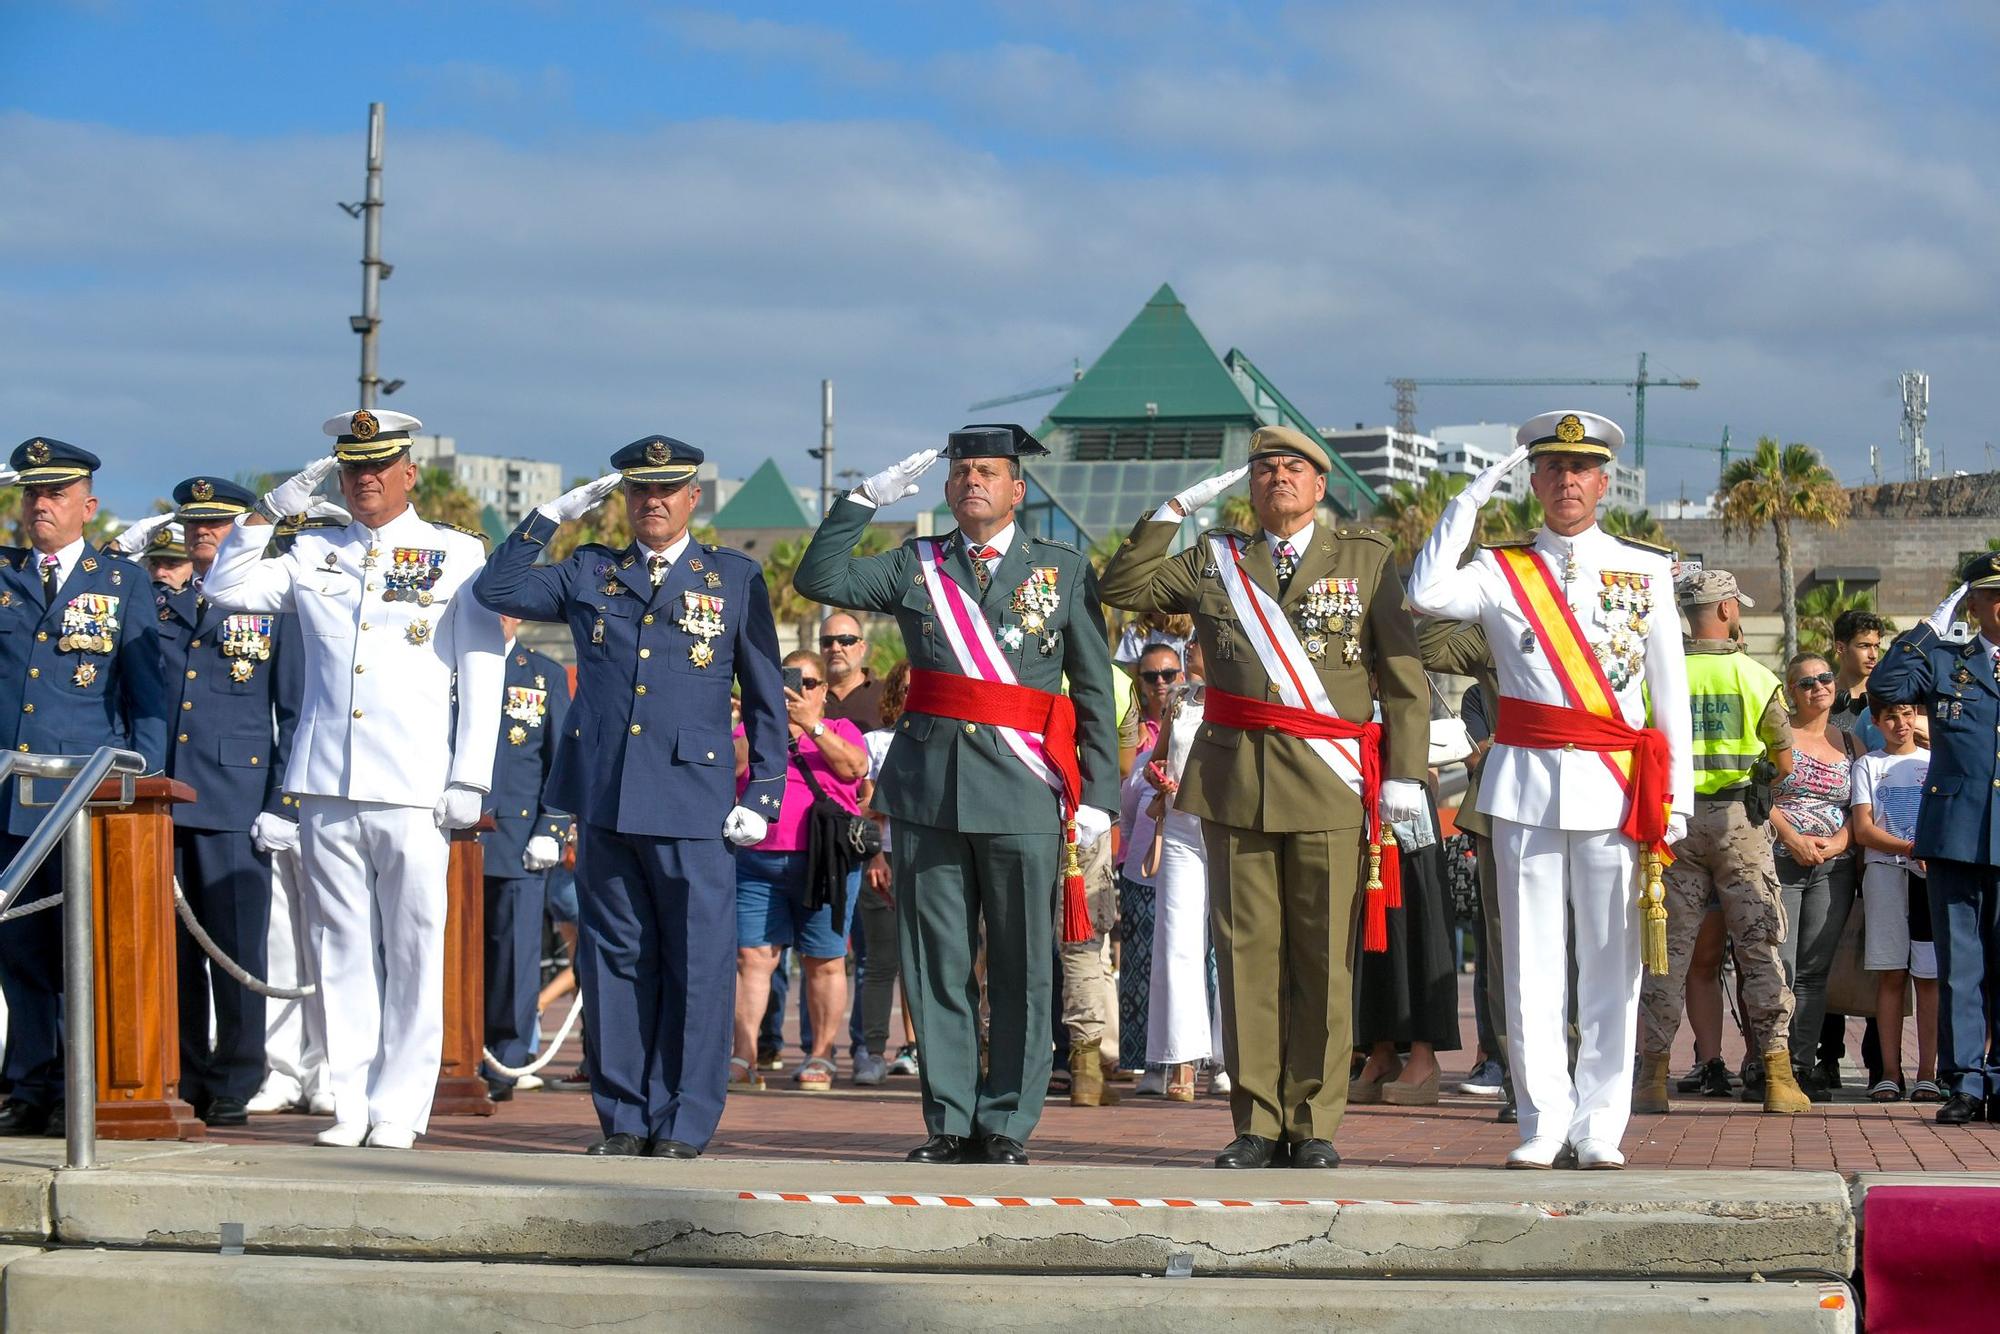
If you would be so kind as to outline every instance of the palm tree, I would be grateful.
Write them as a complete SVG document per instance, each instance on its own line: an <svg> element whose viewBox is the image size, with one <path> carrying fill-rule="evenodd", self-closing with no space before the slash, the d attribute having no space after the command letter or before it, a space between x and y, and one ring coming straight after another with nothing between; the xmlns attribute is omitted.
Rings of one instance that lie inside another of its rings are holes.
<svg viewBox="0 0 2000 1334"><path fill-rule="evenodd" d="M1505 542L1525 540L1532 537L1544 524L1545 516L1539 500L1529 492L1516 498L1501 500L1488 514L1486 520L1486 540L1492 542Z"/></svg>
<svg viewBox="0 0 2000 1334"><path fill-rule="evenodd" d="M1751 457L1732 461L1721 478L1721 514L1727 534L1747 535L1768 522L1773 532L1778 554L1780 607L1783 627L1783 655L1788 659L1799 650L1798 615L1791 532L1794 521L1812 526L1837 527L1848 514L1849 497L1812 446L1797 442L1781 446L1774 437L1763 436Z"/></svg>
<svg viewBox="0 0 2000 1334"><path fill-rule="evenodd" d="M819 604L798 593L794 580L809 541L806 536L776 542L763 563L773 617L780 624L794 627L797 647L811 647L821 608Z"/></svg>
<svg viewBox="0 0 2000 1334"><path fill-rule="evenodd" d="M1598 518L1599 527L1607 534L1663 546L1668 545L1668 540L1663 526L1645 508L1625 509L1614 507L1608 509Z"/></svg>
<svg viewBox="0 0 2000 1334"><path fill-rule="evenodd" d="M1398 562L1407 567L1435 529L1448 502L1468 485L1469 478L1433 471L1421 483L1397 482L1381 500L1375 512L1379 527L1392 538ZM1486 525L1483 515L1478 528L1482 532Z"/></svg>
<svg viewBox="0 0 2000 1334"><path fill-rule="evenodd" d="M1850 592L1846 589L1844 580L1836 580L1830 584L1818 584L1798 599L1797 607L1800 641L1806 647L1831 653L1834 641L1833 627L1839 616L1847 610L1874 611L1878 610L1875 590L1863 588Z"/></svg>

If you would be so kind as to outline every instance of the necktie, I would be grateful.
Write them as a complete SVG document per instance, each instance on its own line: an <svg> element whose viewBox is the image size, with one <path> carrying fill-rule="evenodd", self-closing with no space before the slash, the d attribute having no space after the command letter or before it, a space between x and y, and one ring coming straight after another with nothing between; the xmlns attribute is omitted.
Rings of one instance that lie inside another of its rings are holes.
<svg viewBox="0 0 2000 1334"><path fill-rule="evenodd" d="M55 555L43 555L41 559L41 580L47 601L52 603L57 594L59 561Z"/></svg>
<svg viewBox="0 0 2000 1334"><path fill-rule="evenodd" d="M649 557L648 564L649 575L652 586L659 587L663 581L669 565L667 558L662 554L656 554Z"/></svg>
<svg viewBox="0 0 2000 1334"><path fill-rule="evenodd" d="M1289 542L1283 540L1277 545L1274 561L1281 594L1286 590L1296 570L1298 561L1297 554Z"/></svg>
<svg viewBox="0 0 2000 1334"><path fill-rule="evenodd" d="M1995 648L1993 656L1993 668L1996 682L2000 682L2000 648Z"/></svg>
<svg viewBox="0 0 2000 1334"><path fill-rule="evenodd" d="M991 577L990 562L996 562L1001 555L997 550L988 545L980 545L970 548L968 553L972 561L976 579L982 594L990 587Z"/></svg>

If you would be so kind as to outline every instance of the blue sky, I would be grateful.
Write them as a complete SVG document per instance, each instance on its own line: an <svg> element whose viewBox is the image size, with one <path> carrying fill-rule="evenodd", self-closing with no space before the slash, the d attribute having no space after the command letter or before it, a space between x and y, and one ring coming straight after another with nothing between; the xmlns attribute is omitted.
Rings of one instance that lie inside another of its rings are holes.
<svg viewBox="0 0 2000 1334"><path fill-rule="evenodd" d="M1648 399L1654 436L1809 439L1858 481L1873 443L1894 454L1897 371L1933 373L1932 441L1950 467L1986 468L2000 399L1996 339L2000 20L1990 4L1196 4L1007 0L983 4L771 5L24 3L0 0L0 418L13 438L52 433L103 453L110 503L138 510L188 471L288 466L317 451L316 423L352 400L359 230L333 203L359 197L366 102L389 104L383 370L409 384L391 403L474 449L547 456L589 474L623 441L659 429L696 441L740 476L769 453L798 481L812 478L818 378L837 380L842 464L875 467L956 425L970 400L1046 382L1100 350L1161 281L1172 281L1219 352L1240 345L1323 425L1389 419L1391 374L1618 375L1646 348L1656 371L1701 378L1703 390ZM1580 391L1435 391L1425 395L1420 423L1520 418ZM1655 453L1654 496L1702 492L1713 475L1706 455ZM1630 400L1609 390L1576 401L1630 422Z"/></svg>

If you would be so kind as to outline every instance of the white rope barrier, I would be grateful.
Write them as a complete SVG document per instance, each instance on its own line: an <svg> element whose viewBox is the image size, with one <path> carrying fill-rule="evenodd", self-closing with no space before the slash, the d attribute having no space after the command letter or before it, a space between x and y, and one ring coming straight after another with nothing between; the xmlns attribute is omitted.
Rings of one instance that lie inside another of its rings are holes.
<svg viewBox="0 0 2000 1334"><path fill-rule="evenodd" d="M0 915L0 923L8 922L57 905L63 901L64 894L60 892L30 904L15 907Z"/></svg>
<svg viewBox="0 0 2000 1334"><path fill-rule="evenodd" d="M300 1000L318 994L316 983L300 988L280 987L254 977L220 949L198 922L179 885L175 883L173 887L175 906L182 923L212 961L234 979L255 993L271 998L283 1000Z"/></svg>
<svg viewBox="0 0 2000 1334"><path fill-rule="evenodd" d="M582 1011L583 999L579 992L556 1034L541 1054L526 1066L517 1069L500 1064L489 1047L481 1049L487 1067L504 1078L517 1079L534 1075L547 1066L567 1040Z"/></svg>

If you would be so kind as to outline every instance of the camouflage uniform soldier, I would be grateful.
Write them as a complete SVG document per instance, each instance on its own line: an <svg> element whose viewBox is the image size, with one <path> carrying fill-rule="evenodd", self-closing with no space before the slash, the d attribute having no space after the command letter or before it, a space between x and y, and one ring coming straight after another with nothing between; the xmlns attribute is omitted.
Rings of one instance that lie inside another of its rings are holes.
<svg viewBox="0 0 2000 1334"><path fill-rule="evenodd" d="M1778 677L1744 654L1735 633L1743 606L1752 605L1729 572L1697 569L1678 580L1675 593L1692 629L1685 645L1696 774L1696 796L1688 833L1665 876L1669 972L1644 978L1641 995L1642 1062L1632 1104L1635 1112L1666 1112L1670 1050L1681 1022L1690 956L1713 893L1719 897L1736 958L1750 1039L1756 1052L1768 1054L1763 1108L1769 1112L1802 1113L1811 1105L1789 1076L1788 1039L1794 1005L1778 955L1786 928L1768 831L1748 810L1752 764L1767 753L1782 775L1792 770L1792 737Z"/></svg>

